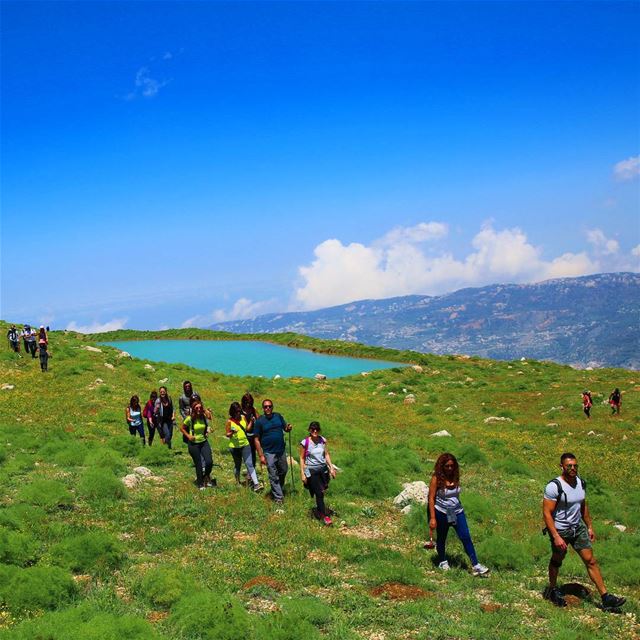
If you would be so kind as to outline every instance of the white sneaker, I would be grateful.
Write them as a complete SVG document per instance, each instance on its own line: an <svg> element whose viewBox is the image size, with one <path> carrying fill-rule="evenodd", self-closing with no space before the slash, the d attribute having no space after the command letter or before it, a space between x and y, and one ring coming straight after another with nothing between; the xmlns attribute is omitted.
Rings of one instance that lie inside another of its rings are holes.
<svg viewBox="0 0 640 640"><path fill-rule="evenodd" d="M489 568L479 563L475 565L474 565L472 569L472 574L475 576L485 576L490 572Z"/></svg>
<svg viewBox="0 0 640 640"><path fill-rule="evenodd" d="M448 561L445 560L445 561L440 562L438 566L439 568L440 569L444 571L448 571L450 568Z"/></svg>

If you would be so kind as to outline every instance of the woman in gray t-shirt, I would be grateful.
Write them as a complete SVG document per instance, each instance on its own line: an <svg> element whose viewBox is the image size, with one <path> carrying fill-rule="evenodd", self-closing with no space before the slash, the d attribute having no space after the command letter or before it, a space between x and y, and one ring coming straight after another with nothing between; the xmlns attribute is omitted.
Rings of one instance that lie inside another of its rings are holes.
<svg viewBox="0 0 640 640"><path fill-rule="evenodd" d="M316 508L313 514L327 525L331 525L332 521L324 502L324 494L328 486L330 477L335 478L336 473L331 461L326 441L320 434L321 428L319 422L314 421L309 424L309 435L300 442L300 466L302 482L308 489L312 497L316 498Z"/></svg>

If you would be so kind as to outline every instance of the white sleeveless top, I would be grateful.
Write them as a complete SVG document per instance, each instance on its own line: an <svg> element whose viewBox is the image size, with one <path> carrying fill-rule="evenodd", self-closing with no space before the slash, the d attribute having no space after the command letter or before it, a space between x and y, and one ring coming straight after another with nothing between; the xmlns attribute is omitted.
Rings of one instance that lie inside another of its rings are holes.
<svg viewBox="0 0 640 640"><path fill-rule="evenodd" d="M435 497L435 508L440 512L445 514L450 510L457 514L462 512L463 508L459 499L459 495L461 490L460 486L454 487L446 487L443 489L437 489Z"/></svg>

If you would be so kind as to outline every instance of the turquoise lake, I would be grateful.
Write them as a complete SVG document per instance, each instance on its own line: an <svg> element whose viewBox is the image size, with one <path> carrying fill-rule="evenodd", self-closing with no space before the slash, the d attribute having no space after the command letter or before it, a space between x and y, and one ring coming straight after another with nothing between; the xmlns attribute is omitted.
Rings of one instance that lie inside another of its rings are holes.
<svg viewBox="0 0 640 640"><path fill-rule="evenodd" d="M332 378L356 374L361 372L408 365L403 363L328 355L256 341L159 340L147 341L123 341L102 343L127 352L137 358L170 363L183 363L190 366L231 375L243 375L262 376L271 378L277 375L284 377L313 377L318 372Z"/></svg>

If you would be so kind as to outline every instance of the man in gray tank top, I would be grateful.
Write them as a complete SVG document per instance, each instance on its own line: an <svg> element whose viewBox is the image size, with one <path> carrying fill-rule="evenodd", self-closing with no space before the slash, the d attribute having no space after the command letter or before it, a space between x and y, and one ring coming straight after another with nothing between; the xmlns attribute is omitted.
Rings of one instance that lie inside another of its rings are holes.
<svg viewBox="0 0 640 640"><path fill-rule="evenodd" d="M602 608L609 611L617 609L625 603L625 598L615 596L607 592L600 570L592 551L592 543L595 539L591 518L586 502L586 484L578 475L578 465L575 455L571 453L563 453L560 460L562 474L547 484L544 492L543 507L543 517L546 526L545 530L551 538L552 555L549 565L549 584L544 596L557 606L563 607L567 604L562 592L557 586L558 571L566 555L570 544L585 563L589 576L596 587L602 599Z"/></svg>

